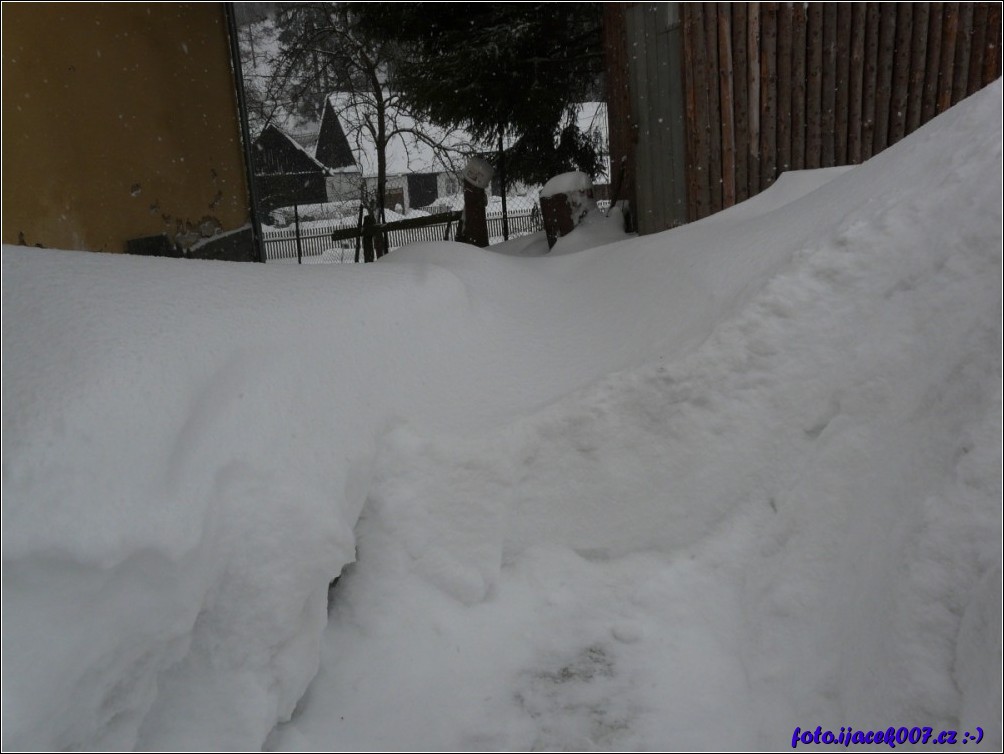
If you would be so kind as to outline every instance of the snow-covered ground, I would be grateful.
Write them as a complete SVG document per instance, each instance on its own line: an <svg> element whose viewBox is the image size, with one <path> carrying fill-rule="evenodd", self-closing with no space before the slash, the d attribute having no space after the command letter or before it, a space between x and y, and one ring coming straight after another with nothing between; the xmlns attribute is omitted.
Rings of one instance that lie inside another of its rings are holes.
<svg viewBox="0 0 1004 754"><path fill-rule="evenodd" d="M3 248L3 744L5 748L540 749L788 749L795 730L922 728L984 734L979 749L1001 747L1001 86L999 81L861 167L784 176L770 191L724 213L664 234L617 241L607 222L583 226L544 256L533 256L541 236L515 240L505 254L449 243L407 247L374 264L292 268Z"/></svg>

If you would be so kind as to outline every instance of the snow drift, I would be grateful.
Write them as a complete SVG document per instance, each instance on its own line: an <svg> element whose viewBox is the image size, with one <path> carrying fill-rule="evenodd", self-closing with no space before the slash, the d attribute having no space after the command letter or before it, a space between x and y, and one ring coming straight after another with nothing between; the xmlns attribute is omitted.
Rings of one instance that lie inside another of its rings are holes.
<svg viewBox="0 0 1004 754"><path fill-rule="evenodd" d="M1001 85L997 82L862 166L783 177L772 190L724 213L671 232L543 258L511 256L454 244L408 246L375 265L292 269L3 248L3 393L3 738L7 748L258 748L328 748L777 748L790 745L793 728L982 727L988 749L1001 744L1001 473ZM609 229L585 226L563 240L577 250Z"/></svg>

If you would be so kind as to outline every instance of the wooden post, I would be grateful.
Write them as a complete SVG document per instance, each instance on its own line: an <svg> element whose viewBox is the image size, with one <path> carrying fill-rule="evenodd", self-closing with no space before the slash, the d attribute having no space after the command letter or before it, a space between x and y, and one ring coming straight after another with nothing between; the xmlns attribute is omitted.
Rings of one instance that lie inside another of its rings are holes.
<svg viewBox="0 0 1004 754"><path fill-rule="evenodd" d="M955 49L957 40L959 21L959 8L957 3L946 3L944 7L942 40L940 64L940 78L937 102L937 114L942 113L952 105L952 91L954 80Z"/></svg>
<svg viewBox="0 0 1004 754"><path fill-rule="evenodd" d="M363 245L364 263L375 262L374 245L374 239L376 224L371 214L367 213L363 221Z"/></svg>
<svg viewBox="0 0 1004 754"><path fill-rule="evenodd" d="M966 95L971 95L981 88L981 79L983 74L984 56L987 39L988 15L989 11L988 3L977 3L974 11L973 30L969 68L969 72Z"/></svg>
<svg viewBox="0 0 1004 754"><path fill-rule="evenodd" d="M761 44L760 65L761 104L760 129L760 180L762 189L769 187L776 180L777 174L777 10L778 3L763 3L760 18Z"/></svg>
<svg viewBox="0 0 1004 754"><path fill-rule="evenodd" d="M791 145L791 169L800 170L805 167L806 111L807 77L806 59L807 43L806 37L807 25L806 9L804 3L795 3L792 12L792 122Z"/></svg>
<svg viewBox="0 0 1004 754"><path fill-rule="evenodd" d="M982 83L985 87L1001 75L1001 43L1002 13L1000 4L992 3L988 9L987 33L985 46L982 76Z"/></svg>
<svg viewBox="0 0 1004 754"><path fill-rule="evenodd" d="M808 17L807 30L807 66L808 72L806 118L807 126L805 167L811 169L820 167L822 155L822 80L823 58L823 9L821 3L811 3L807 10Z"/></svg>
<svg viewBox="0 0 1004 754"><path fill-rule="evenodd" d="M301 240L300 227L298 213L298 204L294 204L294 218L295 232L297 256L298 264L302 264L302 253Z"/></svg>
<svg viewBox="0 0 1004 754"><path fill-rule="evenodd" d="M682 70L684 82L684 105L686 152L686 192L687 200L686 215L689 222L699 218L699 203L700 181L699 170L701 165L700 132L701 125L698 116L698 85L696 77L696 65L694 37L695 20L693 4L684 4L682 8L683 30L683 59Z"/></svg>
<svg viewBox="0 0 1004 754"><path fill-rule="evenodd" d="M748 60L749 162L748 166L749 188L749 196L755 195L761 191L760 152L761 108L760 101L761 92L760 77L761 73L760 22L761 3L753 3L748 6L747 50Z"/></svg>
<svg viewBox="0 0 1004 754"><path fill-rule="evenodd" d="M719 91L719 75L717 9L714 3L703 4L704 21L706 76L704 84L707 98L709 134L709 152L710 160L708 176L709 190L709 214L722 210L723 177L722 168L722 120Z"/></svg>
<svg viewBox="0 0 1004 754"><path fill-rule="evenodd" d="M911 43L913 20L913 8L911 3L898 3L897 10L894 63L890 105L889 145L896 143L905 136L910 77Z"/></svg>
<svg viewBox="0 0 1004 754"><path fill-rule="evenodd" d="M852 16L848 118L848 148L847 161L851 164L862 163L862 137L864 70L864 55L866 31L867 4L862 2L854 2Z"/></svg>
<svg viewBox="0 0 1004 754"><path fill-rule="evenodd" d="M835 164L842 165L848 163L850 89L850 72L852 39L853 5L849 3L839 3L837 7L836 58L835 139Z"/></svg>
<svg viewBox="0 0 1004 754"><path fill-rule="evenodd" d="M906 134L913 133L922 123L922 117L924 89L930 7L925 3L916 3L913 12L913 36L911 42L911 54L909 92L906 119Z"/></svg>
<svg viewBox="0 0 1004 754"><path fill-rule="evenodd" d="M597 210L592 194L592 183L584 173L572 172L556 176L547 182L540 192L540 206L549 249L553 247L558 239L570 233L588 213Z"/></svg>
<svg viewBox="0 0 1004 754"><path fill-rule="evenodd" d="M464 197L463 224L463 241L483 248L488 246L489 240L487 222L485 213L487 201L485 190L489 185L494 171L489 163L480 157L471 157L463 173Z"/></svg>
<svg viewBox="0 0 1004 754"><path fill-rule="evenodd" d="M736 154L735 135L733 63L731 44L731 35L732 17L728 3L720 3L718 11L718 39L722 133L722 193L723 207L730 207L736 203Z"/></svg>
<svg viewBox="0 0 1004 754"><path fill-rule="evenodd" d="M823 3L823 60L822 83L822 147L821 167L829 167L836 164L836 130L837 126L836 107L837 65L837 3Z"/></svg>
<svg viewBox="0 0 1004 754"><path fill-rule="evenodd" d="M507 205L507 193L505 163L504 136L504 129L500 127L498 152L499 158L499 178L500 192L502 203L502 223L503 241L509 241L509 231Z"/></svg>
<svg viewBox="0 0 1004 754"><path fill-rule="evenodd" d="M361 201L360 204L357 220L357 224L358 234L355 239L355 249L354 262L358 264L360 261L360 249L363 232L363 205Z"/></svg>
<svg viewBox="0 0 1004 754"><path fill-rule="evenodd" d="M895 50L897 3L880 3L881 20L879 46L879 54L878 77L876 95L876 115L873 151L877 153L885 149L889 142L890 107L892 98L892 85L895 60Z"/></svg>
<svg viewBox="0 0 1004 754"><path fill-rule="evenodd" d="M862 97L862 160L868 160L874 153L874 133L875 129L878 65L878 53L880 46L880 36L881 16L878 2L867 2L866 6L864 68L864 77Z"/></svg>
<svg viewBox="0 0 1004 754"><path fill-rule="evenodd" d="M943 3L937 2L930 4L925 70L924 90L921 114L921 122L925 123L933 118L937 112L937 102L938 98L943 19Z"/></svg>
<svg viewBox="0 0 1004 754"><path fill-rule="evenodd" d="M788 3L779 3L777 13L777 108L776 119L777 141L777 165L776 169L778 174L792 169L792 126L793 122L792 103L793 96L792 65L792 5Z"/></svg>
<svg viewBox="0 0 1004 754"><path fill-rule="evenodd" d="M748 7L745 3L733 3L732 13L733 107L735 117L735 163L736 167L735 180L736 201L741 202L749 197L748 174L748 146L749 142L748 93L747 11Z"/></svg>
<svg viewBox="0 0 1004 754"><path fill-rule="evenodd" d="M959 3L959 21L952 91L952 104L956 104L966 96L967 90L969 73L970 51L972 36L972 27L974 11L973 3Z"/></svg>
<svg viewBox="0 0 1004 754"><path fill-rule="evenodd" d="M701 219L711 213L711 195L710 154L712 149L710 138L711 131L708 104L708 72L704 18L705 9L702 3L688 3L683 6L685 22L685 38L690 38L693 72L693 91L696 127L694 131L694 166L693 171L694 191L687 194L693 197L691 220Z"/></svg>

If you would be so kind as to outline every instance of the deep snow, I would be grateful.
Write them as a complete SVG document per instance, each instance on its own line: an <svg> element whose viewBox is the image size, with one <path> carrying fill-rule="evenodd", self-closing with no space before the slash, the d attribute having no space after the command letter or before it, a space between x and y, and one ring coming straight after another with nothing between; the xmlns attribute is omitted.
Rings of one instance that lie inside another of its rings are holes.
<svg viewBox="0 0 1004 754"><path fill-rule="evenodd" d="M1001 86L999 81L860 167L782 176L773 189L726 212L667 233L610 243L610 224L585 225L544 257L526 258L536 240L517 239L505 254L442 242L403 248L374 265L289 268L3 248L3 743L6 748L475 748L500 749L789 748L793 729L920 727L984 730L983 749L1001 746Z"/></svg>

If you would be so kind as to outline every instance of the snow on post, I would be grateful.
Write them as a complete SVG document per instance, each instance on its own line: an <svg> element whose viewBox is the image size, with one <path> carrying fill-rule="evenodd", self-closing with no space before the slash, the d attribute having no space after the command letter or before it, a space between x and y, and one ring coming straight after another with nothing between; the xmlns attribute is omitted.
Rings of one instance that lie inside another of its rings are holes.
<svg viewBox="0 0 1004 754"><path fill-rule="evenodd" d="M550 179L540 191L540 205L549 248L553 248L557 239L570 233L591 212L597 208L592 193L592 182L585 173L576 171L561 174Z"/></svg>
<svg viewBox="0 0 1004 754"><path fill-rule="evenodd" d="M463 172L464 192L463 233L456 239L481 247L488 247L488 233L486 215L487 198L485 190L490 184L495 169L485 159L471 156Z"/></svg>

